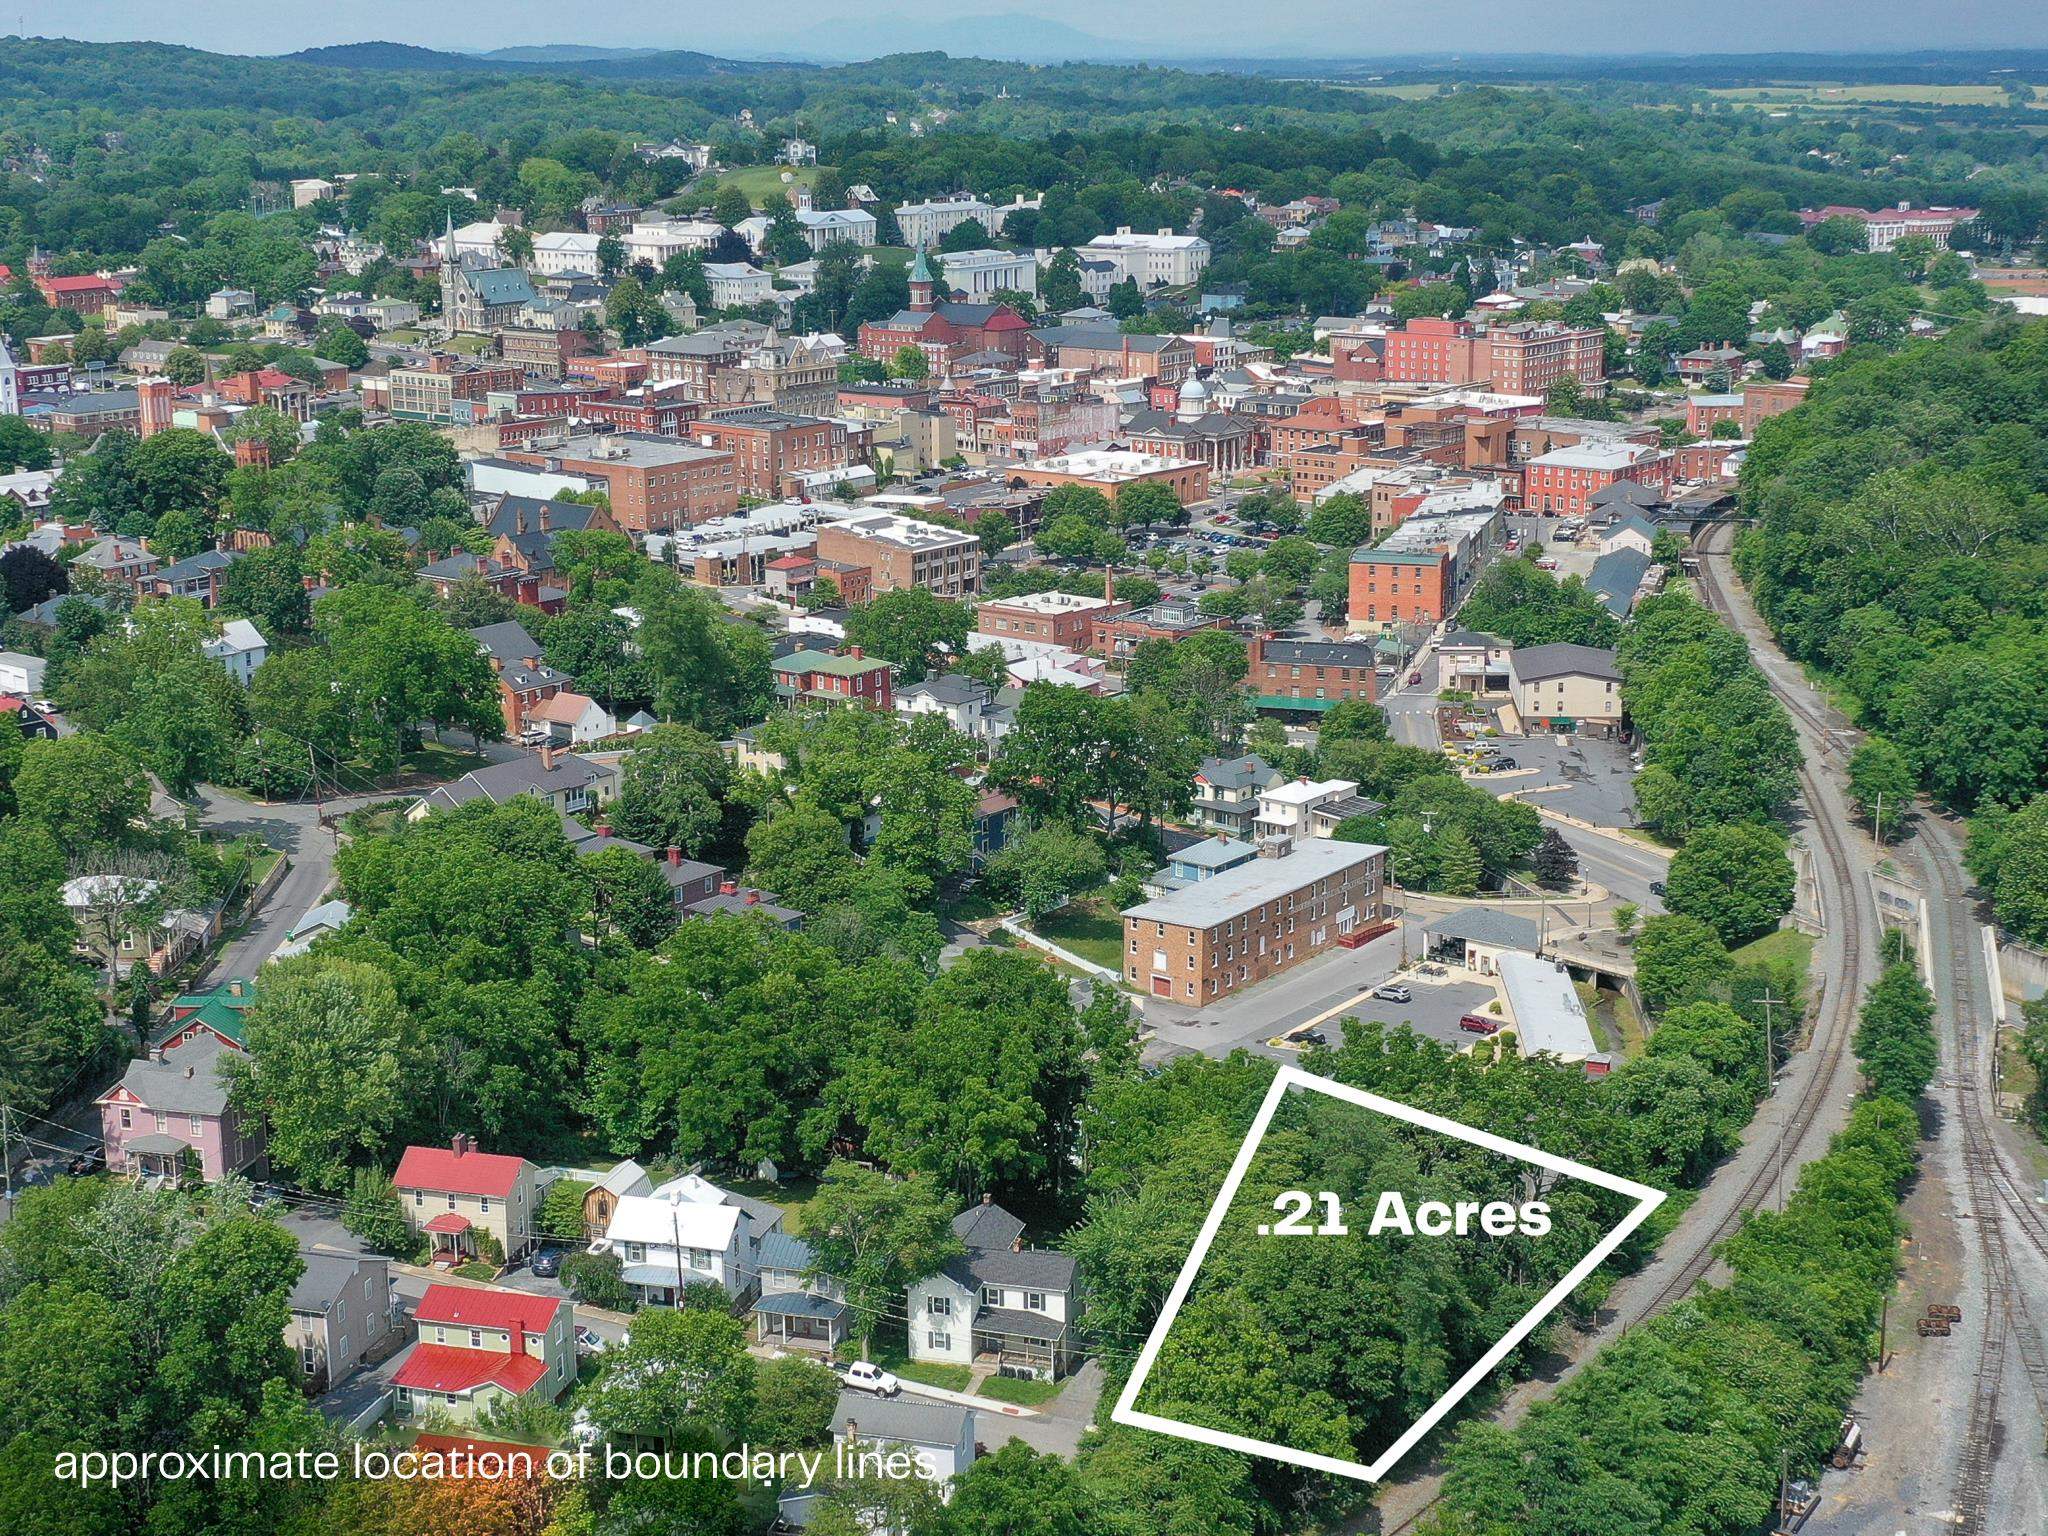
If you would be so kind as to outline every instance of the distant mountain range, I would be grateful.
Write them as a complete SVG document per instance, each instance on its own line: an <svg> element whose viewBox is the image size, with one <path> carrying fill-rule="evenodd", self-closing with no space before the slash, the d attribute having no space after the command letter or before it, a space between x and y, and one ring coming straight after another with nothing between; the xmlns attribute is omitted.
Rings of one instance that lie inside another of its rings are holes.
<svg viewBox="0 0 2048 1536"><path fill-rule="evenodd" d="M1126 61L1170 56L1157 47L1145 48L1128 42L1105 39L1048 18L1021 13L957 17L889 15L850 17L815 26L792 37L786 47L798 56L836 62L865 60L894 53L941 51L953 56L1037 63L1051 62Z"/></svg>
<svg viewBox="0 0 2048 1536"><path fill-rule="evenodd" d="M486 73L568 73L648 79L669 79L758 72L791 66L730 59L688 50L609 49L566 44L511 48L484 55L450 52L385 41L313 47L283 57L291 61L333 68L400 71Z"/></svg>

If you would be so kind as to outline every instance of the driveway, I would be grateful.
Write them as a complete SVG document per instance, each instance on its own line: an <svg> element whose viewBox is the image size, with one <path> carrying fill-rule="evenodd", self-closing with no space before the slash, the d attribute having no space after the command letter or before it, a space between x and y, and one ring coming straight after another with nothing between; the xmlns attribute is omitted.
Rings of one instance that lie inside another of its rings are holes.
<svg viewBox="0 0 2048 1536"><path fill-rule="evenodd" d="M1517 771L1497 777L1483 776L1474 781L1498 793L1540 791L1529 795L1530 803L1603 827L1626 828L1635 825L1633 786L1635 772L1628 747L1624 743L1597 737L1569 735L1562 738L1545 734L1495 737L1493 744L1517 763Z"/></svg>
<svg viewBox="0 0 2048 1536"><path fill-rule="evenodd" d="M977 1415L977 1436L993 1450L1012 1439L1021 1441L1043 1454L1057 1454L1070 1460L1077 1454L1083 1434L1096 1423L1104 1381L1101 1363L1090 1358L1075 1371L1058 1397L1035 1408L1036 1417L1015 1419L987 1414Z"/></svg>
<svg viewBox="0 0 2048 1536"><path fill-rule="evenodd" d="M1331 1045L1342 1043L1339 1028L1342 1018L1354 1016L1394 1028L1406 1024L1418 1034L1461 1049L1481 1037L1459 1028L1458 1021L1464 1014L1481 1012L1500 995L1492 983L1457 975L1441 981L1409 974L1401 978L1413 994L1411 1002L1404 1004L1365 997L1345 1007L1323 1027Z"/></svg>

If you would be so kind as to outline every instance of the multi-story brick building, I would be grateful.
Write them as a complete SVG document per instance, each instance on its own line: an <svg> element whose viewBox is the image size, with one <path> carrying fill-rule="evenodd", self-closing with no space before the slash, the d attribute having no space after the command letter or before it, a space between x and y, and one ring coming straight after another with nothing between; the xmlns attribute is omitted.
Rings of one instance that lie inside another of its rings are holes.
<svg viewBox="0 0 2048 1536"><path fill-rule="evenodd" d="M1339 702L1353 700L1371 701L1377 695L1374 646L1368 641L1328 641L1281 639L1262 635L1253 638L1247 649L1248 671L1244 686L1254 695L1255 706L1266 709L1323 711Z"/></svg>
<svg viewBox="0 0 2048 1536"><path fill-rule="evenodd" d="M817 530L816 552L822 569L829 560L869 569L872 592L880 593L920 586L944 598L964 598L980 591L981 540L971 533L887 512L873 512L822 524Z"/></svg>
<svg viewBox="0 0 2048 1536"><path fill-rule="evenodd" d="M1123 912L1125 982L1152 997L1192 1007L1255 984L1332 946L1347 933L1385 920L1385 881L1387 848L1374 845L1313 839L1268 845L1258 857L1158 899L1139 904Z"/></svg>
<svg viewBox="0 0 2048 1536"><path fill-rule="evenodd" d="M1658 488L1668 488L1673 474L1673 459L1663 451L1635 443L1605 442L1555 449L1529 461L1524 468L1523 503L1526 510L1544 515L1584 516L1591 495L1625 478Z"/></svg>
<svg viewBox="0 0 2048 1536"><path fill-rule="evenodd" d="M1093 326L1055 326L1030 331L1025 353L1034 362L1087 373L1100 373L1119 378L1145 378L1176 386L1195 368L1195 348L1184 337L1169 335L1135 335Z"/></svg>
<svg viewBox="0 0 2048 1536"><path fill-rule="evenodd" d="M1137 646L1151 639L1177 640L1198 631L1230 628L1230 620L1222 616L1203 613L1194 602L1163 601L1118 616L1097 619L1093 625L1090 649L1113 663L1122 663Z"/></svg>
<svg viewBox="0 0 2048 1536"><path fill-rule="evenodd" d="M1464 385L1477 384L1502 393L1543 395L1565 376L1574 377L1583 386L1605 386L1605 331L1597 327L1574 327L1555 322L1519 322L1495 323L1422 317L1385 334L1382 375L1390 380Z"/></svg>
<svg viewBox="0 0 2048 1536"><path fill-rule="evenodd" d="M691 429L692 436L702 445L731 454L742 493L770 497L796 493L804 475L848 466L846 427L838 421L788 414L770 405L747 405L709 410Z"/></svg>
<svg viewBox="0 0 2048 1536"><path fill-rule="evenodd" d="M1864 224L1868 251L1879 252L1891 250L1898 239L1907 235L1924 235L1930 238L1938 249L1946 249L1955 229L1976 219L1979 209L1941 206L1916 209L1907 201L1893 207L1875 210L1838 205L1799 210L1802 223L1807 229L1833 218L1851 219Z"/></svg>
<svg viewBox="0 0 2048 1536"><path fill-rule="evenodd" d="M732 454L693 443L629 433L575 436L557 445L507 450L503 456L512 461L583 476L604 483L619 528L632 533L664 532L738 511L738 482Z"/></svg>
<svg viewBox="0 0 2048 1536"><path fill-rule="evenodd" d="M1073 651L1085 651L1091 646L1097 625L1129 611L1130 605L1110 597L1083 596L1058 590L983 601L977 608L977 628L980 633L1011 639L1024 639L1057 645Z"/></svg>
<svg viewBox="0 0 2048 1536"><path fill-rule="evenodd" d="M1759 377L1745 382L1742 394L1742 409L1739 417L1744 439L1753 437L1759 422L1792 409L1804 401L1811 386L1811 379L1803 375L1795 375L1783 381L1773 381Z"/></svg>
<svg viewBox="0 0 2048 1536"><path fill-rule="evenodd" d="M1128 450L1083 450L1010 467L1004 472L1011 482L1048 489L1078 484L1098 491L1112 500L1127 486L1148 481L1165 485L1183 505L1203 499L1208 494L1210 473L1206 465L1194 460L1160 457Z"/></svg>
<svg viewBox="0 0 2048 1536"><path fill-rule="evenodd" d="M1447 616L1452 593L1449 554L1440 550L1390 551L1366 547L1353 554L1349 569L1349 626L1354 630L1383 630L1397 624L1436 625Z"/></svg>

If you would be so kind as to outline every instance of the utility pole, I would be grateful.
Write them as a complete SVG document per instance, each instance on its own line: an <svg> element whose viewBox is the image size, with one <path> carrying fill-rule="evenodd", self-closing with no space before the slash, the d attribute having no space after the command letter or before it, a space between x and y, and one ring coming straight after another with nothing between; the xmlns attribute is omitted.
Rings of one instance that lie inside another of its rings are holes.
<svg viewBox="0 0 2048 1536"><path fill-rule="evenodd" d="M1758 1000L1763 1004L1765 1012L1764 1031L1766 1050L1765 1062L1766 1072L1765 1092L1767 1097L1774 1093L1775 1073L1775 1055L1771 1021L1771 1009L1773 1005L1781 1005L1786 1001L1773 998L1768 991Z"/></svg>
<svg viewBox="0 0 2048 1536"><path fill-rule="evenodd" d="M1773 1530L1782 1530L1787 1514L1788 1492L1787 1484L1789 1465L1789 1451L1781 1449L1781 1465L1776 1520Z"/></svg>
<svg viewBox="0 0 2048 1536"><path fill-rule="evenodd" d="M5 1197L11 1214L14 1195L12 1175L10 1104L0 1101L0 1170L4 1170L4 1187Z"/></svg>
<svg viewBox="0 0 2048 1536"><path fill-rule="evenodd" d="M1885 1369L1887 1356L1889 1292L1887 1292L1881 1300L1880 1335L1880 1348L1876 1365L1877 1373L1882 1374Z"/></svg>
<svg viewBox="0 0 2048 1536"><path fill-rule="evenodd" d="M1884 842L1881 828L1882 792L1880 789L1876 795L1875 807L1873 813L1873 837L1881 849Z"/></svg>

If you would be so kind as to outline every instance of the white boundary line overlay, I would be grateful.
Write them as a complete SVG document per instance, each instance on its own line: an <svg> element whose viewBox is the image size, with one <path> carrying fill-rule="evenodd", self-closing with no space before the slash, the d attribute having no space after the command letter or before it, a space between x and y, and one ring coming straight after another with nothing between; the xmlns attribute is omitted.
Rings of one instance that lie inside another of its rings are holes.
<svg viewBox="0 0 2048 1536"><path fill-rule="evenodd" d="M1667 1197L1663 1191L1287 1065L1280 1066L1110 1417L1112 1422L1358 1480L1378 1482L1463 1398L1473 1391L1520 1342L1639 1227ZM1634 1198L1637 1206L1540 1299L1534 1308L1430 1406L1420 1419L1369 1466L1138 1411L1134 1405L1283 1097L1297 1086Z"/></svg>

